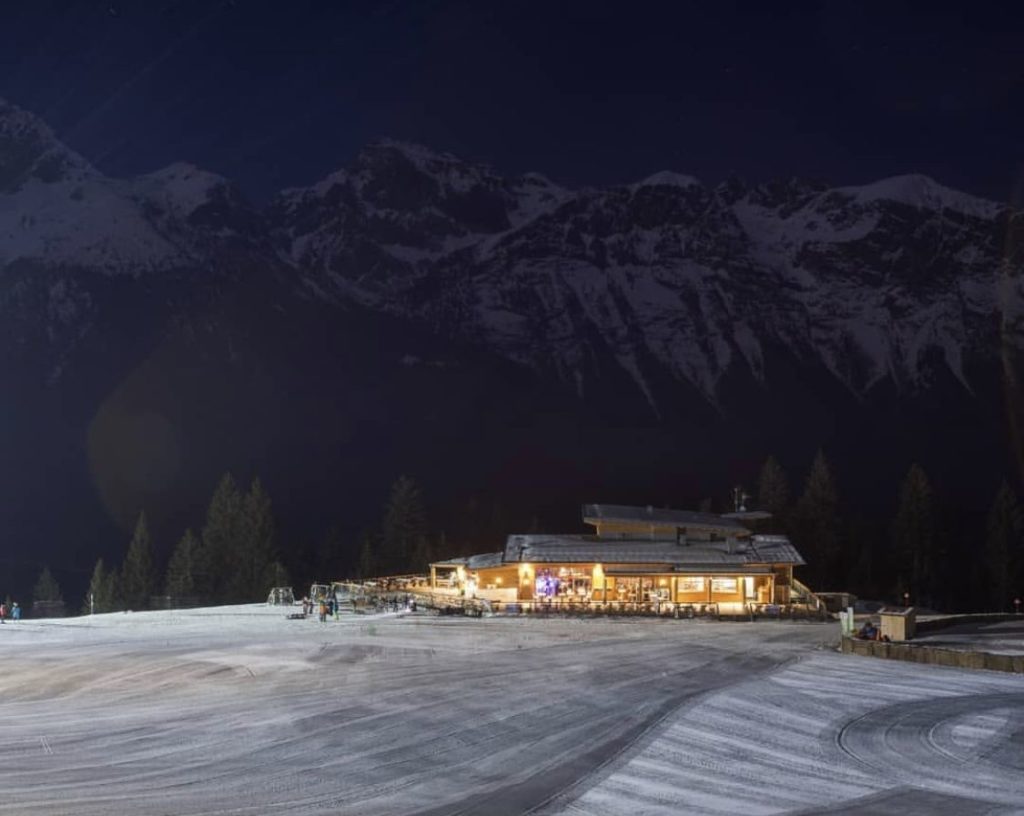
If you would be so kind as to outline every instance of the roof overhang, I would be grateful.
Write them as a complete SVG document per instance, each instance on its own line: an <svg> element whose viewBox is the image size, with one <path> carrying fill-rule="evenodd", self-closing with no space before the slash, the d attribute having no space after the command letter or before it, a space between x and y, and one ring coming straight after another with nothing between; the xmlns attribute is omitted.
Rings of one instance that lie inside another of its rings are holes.
<svg viewBox="0 0 1024 816"><path fill-rule="evenodd" d="M682 574L698 576L723 574L733 576L770 574L770 567L763 565L731 564L705 564L703 565L659 565L627 568L612 566L605 566L603 571L606 576L619 576L623 577L643 575L678 575Z"/></svg>

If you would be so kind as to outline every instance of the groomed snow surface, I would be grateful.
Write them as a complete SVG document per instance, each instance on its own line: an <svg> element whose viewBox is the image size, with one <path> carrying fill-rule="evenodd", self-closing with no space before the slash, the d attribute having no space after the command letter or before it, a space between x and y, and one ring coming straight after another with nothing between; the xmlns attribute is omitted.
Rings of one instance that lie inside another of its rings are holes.
<svg viewBox="0 0 1024 816"><path fill-rule="evenodd" d="M617 620L463 619L398 614L344 617L341 621L287 620L281 608L243 607L112 615L0 625L0 814L488 814L539 814L1024 813L1024 678L840 655L825 647L838 636L833 624Z"/></svg>

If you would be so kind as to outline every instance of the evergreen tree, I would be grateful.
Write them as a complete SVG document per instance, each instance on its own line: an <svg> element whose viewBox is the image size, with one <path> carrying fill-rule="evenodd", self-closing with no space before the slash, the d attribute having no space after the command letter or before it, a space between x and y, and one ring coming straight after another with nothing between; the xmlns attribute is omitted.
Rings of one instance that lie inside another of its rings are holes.
<svg viewBox="0 0 1024 816"><path fill-rule="evenodd" d="M757 493L757 503L758 509L772 513L775 528L784 529L789 510L790 492L788 480L781 466L773 456L769 456L762 467L759 475Z"/></svg>
<svg viewBox="0 0 1024 816"><path fill-rule="evenodd" d="M201 568L201 543L191 529L187 529L175 549L168 564L165 580L165 593L175 599L193 597L199 595L199 582L197 578L197 568Z"/></svg>
<svg viewBox="0 0 1024 816"><path fill-rule="evenodd" d="M135 529L122 569L121 579L124 601L128 609L139 610L147 608L150 596L154 593L155 581L152 546L145 513L140 512Z"/></svg>
<svg viewBox="0 0 1024 816"><path fill-rule="evenodd" d="M910 468L900 487L899 505L893 526L893 541L897 567L897 592L909 592L913 603L933 605L935 601L938 571L935 520L932 489L924 470L915 463Z"/></svg>
<svg viewBox="0 0 1024 816"><path fill-rule="evenodd" d="M417 562L425 557L426 521L420 488L412 478L402 475L394 483L386 506L382 527L381 544L377 567L381 575L407 573L420 566Z"/></svg>
<svg viewBox="0 0 1024 816"><path fill-rule="evenodd" d="M812 464L805 487L795 509L795 538L798 548L808 563L808 573L813 590L824 590L837 580L837 564L839 553L839 538L838 499L835 484L824 453L819 449Z"/></svg>
<svg viewBox="0 0 1024 816"><path fill-rule="evenodd" d="M290 586L290 578L287 570L280 561L273 561L266 569L263 582L269 592L269 588Z"/></svg>
<svg viewBox="0 0 1024 816"><path fill-rule="evenodd" d="M207 562L207 577L200 589L212 599L221 601L229 599L229 593L238 584L232 577L240 558L245 533L243 498L231 474L227 472L219 482L209 505L202 536Z"/></svg>
<svg viewBox="0 0 1024 816"><path fill-rule="evenodd" d="M114 611L117 606L117 598L116 573L106 569L103 559L99 557L94 568L89 586L84 600L82 613L87 615L91 612L102 613Z"/></svg>
<svg viewBox="0 0 1024 816"><path fill-rule="evenodd" d="M272 584L265 583L269 579L269 569L275 558L274 525L269 497L258 478L254 478L247 493L241 502L240 536L234 548L233 556L228 562L232 570L227 581L227 599L242 602L264 597Z"/></svg>
<svg viewBox="0 0 1024 816"><path fill-rule="evenodd" d="M986 544L986 559L988 570L988 600L992 608L999 611L1011 611L1015 591L1019 593L1021 580L1024 576L1024 557L1022 537L1024 533L1024 512L1018 498L1005 480L996 494L988 516Z"/></svg>
<svg viewBox="0 0 1024 816"><path fill-rule="evenodd" d="M56 580L52 574L48 566L45 566L41 572L33 590L33 601L52 602L57 602L62 600L62 596L60 588Z"/></svg>
<svg viewBox="0 0 1024 816"><path fill-rule="evenodd" d="M359 558L357 572L358 577L365 579L379 574L377 567L378 562L376 554L380 548L379 536L371 530L367 529L360 535Z"/></svg>
<svg viewBox="0 0 1024 816"><path fill-rule="evenodd" d="M448 542L445 531L442 530L438 535L433 548L433 557L436 559L444 559L452 556L452 551Z"/></svg>

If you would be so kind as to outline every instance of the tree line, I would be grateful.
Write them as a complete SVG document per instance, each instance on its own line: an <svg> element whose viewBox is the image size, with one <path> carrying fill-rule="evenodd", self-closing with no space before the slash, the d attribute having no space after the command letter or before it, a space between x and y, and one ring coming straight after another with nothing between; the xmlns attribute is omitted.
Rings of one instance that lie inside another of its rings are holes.
<svg viewBox="0 0 1024 816"><path fill-rule="evenodd" d="M777 460L769 456L760 470L756 496L759 508L773 513L772 529L787 534L808 563L797 573L814 591L848 590L866 598L899 601L906 597L912 603L938 609L978 609L1012 612L1014 599L1024 594L1024 505L1006 480L997 489L985 519L974 519L941 504L923 467L913 463L897 489L890 519L884 525L851 511L845 518L835 479L823 451L817 452L799 496L793 501L787 476Z"/></svg>
<svg viewBox="0 0 1024 816"><path fill-rule="evenodd" d="M498 547L515 527L537 532L543 523L510 519L496 503L473 500L448 512L447 520L455 530L455 540L431 528L422 491L415 479L401 475L391 486L377 523L358 531L333 530L315 547L298 543L280 552L269 497L258 477L243 491L229 473L216 486L201 529L184 531L161 574L158 570L146 515L141 512L121 564L113 567L98 559L85 597L84 612L147 608L152 597L166 596L197 603L233 603L262 600L271 586L289 585L289 573L299 580L296 590L312 581L424 572L432 561ZM907 593L912 603L944 610L1011 610L1013 599L1024 593L1024 512L1020 498L1006 481L997 490L986 516L974 515L939 499L923 467L914 463L896 489L887 516L869 515L843 500L826 455L817 452L797 496L777 458L769 457L760 469L756 489L757 506L774 514L761 531L787 534L808 563L796 575L816 591L849 590L864 598L899 602ZM36 600L60 600L61 592L48 568L44 570L33 594Z"/></svg>
<svg viewBox="0 0 1024 816"><path fill-rule="evenodd" d="M161 578L155 565L154 550L145 512L141 511L120 567L108 567L100 557L95 565L83 605L83 612L105 612L123 609L141 610L149 607L154 597L164 595L178 602L238 603L264 599L270 587L288 584L287 572L278 557L274 520L269 496L258 478L252 480L247 490L241 490L231 474L225 474L217 485L208 507L204 524L198 536L192 529L186 529L173 551Z"/></svg>

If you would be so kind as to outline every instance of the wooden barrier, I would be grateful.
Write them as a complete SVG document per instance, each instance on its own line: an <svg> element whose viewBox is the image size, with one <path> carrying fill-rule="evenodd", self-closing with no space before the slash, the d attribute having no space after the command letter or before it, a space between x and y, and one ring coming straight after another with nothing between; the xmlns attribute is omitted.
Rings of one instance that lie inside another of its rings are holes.
<svg viewBox="0 0 1024 816"><path fill-rule="evenodd" d="M843 637L840 650L845 654L853 654L927 664L969 669L982 669L1024 674L1024 655L1008 655L972 650L959 650L905 642L891 642L860 640L853 638Z"/></svg>

